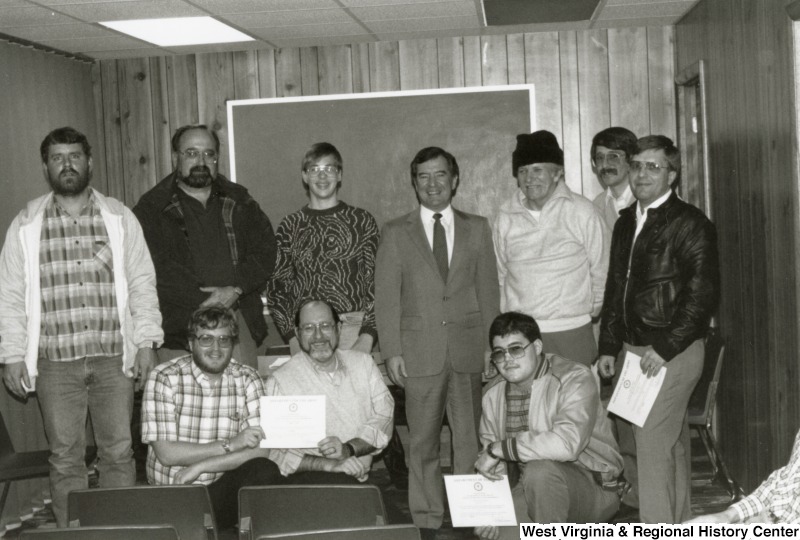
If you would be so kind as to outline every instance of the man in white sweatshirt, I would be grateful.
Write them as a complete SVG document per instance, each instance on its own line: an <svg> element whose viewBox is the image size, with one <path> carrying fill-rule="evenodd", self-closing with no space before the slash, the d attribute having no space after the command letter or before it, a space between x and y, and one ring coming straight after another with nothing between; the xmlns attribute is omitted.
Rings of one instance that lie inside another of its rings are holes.
<svg viewBox="0 0 800 540"><path fill-rule="evenodd" d="M544 350L589 366L597 356L597 347L592 328L592 318L598 316L602 304L608 265L608 245L611 233L590 200L570 191L564 180L564 155L553 133L544 130L517 136L517 146L512 155L512 172L520 189L501 207L493 227L493 232L501 294L501 312L518 311L533 316L541 327Z"/></svg>

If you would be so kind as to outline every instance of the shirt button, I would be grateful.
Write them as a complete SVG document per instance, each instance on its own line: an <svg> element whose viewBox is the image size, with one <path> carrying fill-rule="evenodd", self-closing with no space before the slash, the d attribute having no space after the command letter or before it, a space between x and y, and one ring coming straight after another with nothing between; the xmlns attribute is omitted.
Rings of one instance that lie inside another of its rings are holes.
<svg viewBox="0 0 800 540"><path fill-rule="evenodd" d="M441 325L444 326L448 325L447 324L447 322L446 321L442 321Z"/></svg>
<svg viewBox="0 0 800 540"><path fill-rule="evenodd" d="M81 261L79 261L78 260L77 265L81 265Z"/></svg>
<svg viewBox="0 0 800 540"><path fill-rule="evenodd" d="M77 239L75 242L76 245L80 243L79 242Z"/></svg>

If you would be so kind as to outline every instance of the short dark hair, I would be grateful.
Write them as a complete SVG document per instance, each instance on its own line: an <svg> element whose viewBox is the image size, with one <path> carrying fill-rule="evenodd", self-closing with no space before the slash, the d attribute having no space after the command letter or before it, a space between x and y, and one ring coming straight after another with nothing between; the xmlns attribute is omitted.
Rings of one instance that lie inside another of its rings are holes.
<svg viewBox="0 0 800 540"><path fill-rule="evenodd" d="M313 298L301 302L301 303L295 313L294 322L295 327L299 329L300 323L300 314L303 308L307 305L311 303L320 303L326 305L329 309L332 315L332 317L335 323L340 322L340 318L338 312L330 302L323 299L319 299Z"/></svg>
<svg viewBox="0 0 800 540"><path fill-rule="evenodd" d="M671 185L673 188L678 185L681 175L681 158L679 149L675 146L673 142L669 137L662 135L650 135L638 139L637 144L636 154L649 150L663 150L670 170L677 173L675 181Z"/></svg>
<svg viewBox="0 0 800 540"><path fill-rule="evenodd" d="M538 325L533 317L519 312L507 312L501 314L495 318L490 327L489 334L489 346L492 347L494 338L506 336L516 332L520 333L524 336L531 342L541 339L541 333Z"/></svg>
<svg viewBox="0 0 800 540"><path fill-rule="evenodd" d="M309 166L325 156L333 156L339 169L343 170L343 160L341 155L337 148L333 144L326 142L320 142L312 145L308 151L305 154L301 163L301 170L305 171Z"/></svg>
<svg viewBox="0 0 800 540"><path fill-rule="evenodd" d="M217 329L230 328L232 338L238 338L239 334L239 327L235 313L231 310L221 305L209 305L211 306L202 307L193 312L190 318L187 328L189 339L196 338L200 329L212 330Z"/></svg>
<svg viewBox="0 0 800 540"><path fill-rule="evenodd" d="M40 151L42 162L46 163L48 158L50 146L58 144L80 144L87 158L91 157L91 147L85 135L71 127L67 126L52 130L44 139L40 146Z"/></svg>
<svg viewBox="0 0 800 540"><path fill-rule="evenodd" d="M590 153L590 157L593 163L594 161L595 152L598 146L602 146L612 150L619 150L624 151L628 160L636 153L637 145L637 138L633 132L623 127L611 127L598 132L593 138Z"/></svg>
<svg viewBox="0 0 800 540"><path fill-rule="evenodd" d="M421 164L439 157L444 157L447 162L450 173L460 177L458 164L454 156L440 147L427 147L420 150L413 159L410 165L410 172L412 181L412 185L414 183L418 167Z"/></svg>
<svg viewBox="0 0 800 540"><path fill-rule="evenodd" d="M204 124L194 124L190 125L184 125L176 130L171 140L172 151L178 153L180 146L180 140L184 133L193 130L203 130L210 134L214 141L215 145L215 151L219 154L220 146L220 140L216 132Z"/></svg>

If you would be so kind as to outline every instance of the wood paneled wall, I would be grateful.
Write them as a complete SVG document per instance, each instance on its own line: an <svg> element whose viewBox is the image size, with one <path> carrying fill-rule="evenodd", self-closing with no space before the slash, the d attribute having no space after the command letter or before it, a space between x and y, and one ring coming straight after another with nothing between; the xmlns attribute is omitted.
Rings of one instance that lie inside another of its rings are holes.
<svg viewBox="0 0 800 540"><path fill-rule="evenodd" d="M43 175L39 149L42 139L54 128L70 125L85 133L92 143L100 143L95 130L95 113L90 65L21 46L0 42L0 127L0 147L5 151L0 178L3 195L0 199L0 232L3 236L12 220L29 200L49 191ZM32 396L24 403L10 396L4 386L0 384L0 411L17 450L38 450L47 448L40 412L36 398ZM14 481L0 523L19 522L19 514L30 513L32 500L37 499L40 506L43 495L49 489L47 479ZM95 152L95 160L102 162L102 155ZM107 187L100 182L99 189L104 192Z"/></svg>
<svg viewBox="0 0 800 540"><path fill-rule="evenodd" d="M465 37L303 48L102 61L95 66L95 92L102 109L98 128L104 141L109 192L131 205L170 170L169 135L182 124L202 122L216 127L224 142L227 137L226 100L237 99L530 83L536 87L537 128L553 131L564 147L568 185L591 198L602 190L591 170L588 156L592 135L611 125L624 125L639 134L662 133L673 137L676 132L673 83L673 28L656 27L478 37ZM227 174L229 166L226 155L221 162L221 171ZM342 129L358 129L355 124ZM297 148L298 156L306 149Z"/></svg>
<svg viewBox="0 0 800 540"><path fill-rule="evenodd" d="M677 71L704 58L707 76L708 116L712 201L719 237L723 295L718 318L728 345L720 388L719 407L723 453L734 475L750 490L787 459L800 419L800 381L798 375L797 267L797 203L796 150L793 142L795 105L791 22L784 10L785 0L703 0L676 27Z"/></svg>

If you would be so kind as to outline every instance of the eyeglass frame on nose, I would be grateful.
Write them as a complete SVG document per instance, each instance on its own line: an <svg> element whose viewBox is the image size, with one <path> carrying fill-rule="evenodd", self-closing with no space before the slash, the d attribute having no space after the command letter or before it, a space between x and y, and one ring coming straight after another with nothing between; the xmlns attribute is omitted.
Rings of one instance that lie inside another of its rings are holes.
<svg viewBox="0 0 800 540"><path fill-rule="evenodd" d="M529 342L526 346L518 345L513 345L507 348L503 348L499 347L491 351L489 356L492 363L496 366L505 365L508 361L508 356L512 359L517 360L524 357L525 350L536 342ZM502 360L498 360L494 358L498 353L502 353ZM512 353L512 349L519 351L516 353Z"/></svg>
<svg viewBox="0 0 800 540"><path fill-rule="evenodd" d="M334 165L325 165L323 166L315 165L306 168L305 171L308 175L313 176L318 176L323 172L327 175L331 175L331 176L339 174L341 171L341 167Z"/></svg>
<svg viewBox="0 0 800 540"><path fill-rule="evenodd" d="M337 323L334 321L325 321L318 323L307 323L302 325L298 327L298 330L305 335L313 335L319 332L322 334L329 334L333 332L336 327Z"/></svg>
<svg viewBox="0 0 800 540"><path fill-rule="evenodd" d="M177 151L177 153L186 158L192 160L196 160L202 156L203 160L212 163L216 164L219 160L219 155L216 151L212 150L199 150L192 148L182 151Z"/></svg>
<svg viewBox="0 0 800 540"><path fill-rule="evenodd" d="M596 154L592 157L592 161L594 165L604 164L615 165L623 163L627 161L627 157L625 152L612 152L614 151L603 154Z"/></svg>
<svg viewBox="0 0 800 540"><path fill-rule="evenodd" d="M641 171L645 171L652 176L657 176L663 169L670 173L672 169L669 164L663 165L651 161L631 160L629 163L631 169L635 174L639 174Z"/></svg>
<svg viewBox="0 0 800 540"><path fill-rule="evenodd" d="M202 347L207 349L209 348L213 348L215 344L222 349L232 348L235 343L235 336L228 335L226 336L214 336L207 334L199 336L194 336L194 340ZM210 343L204 345L203 340L207 341L212 340ZM227 344L223 343L223 339L227 341Z"/></svg>

